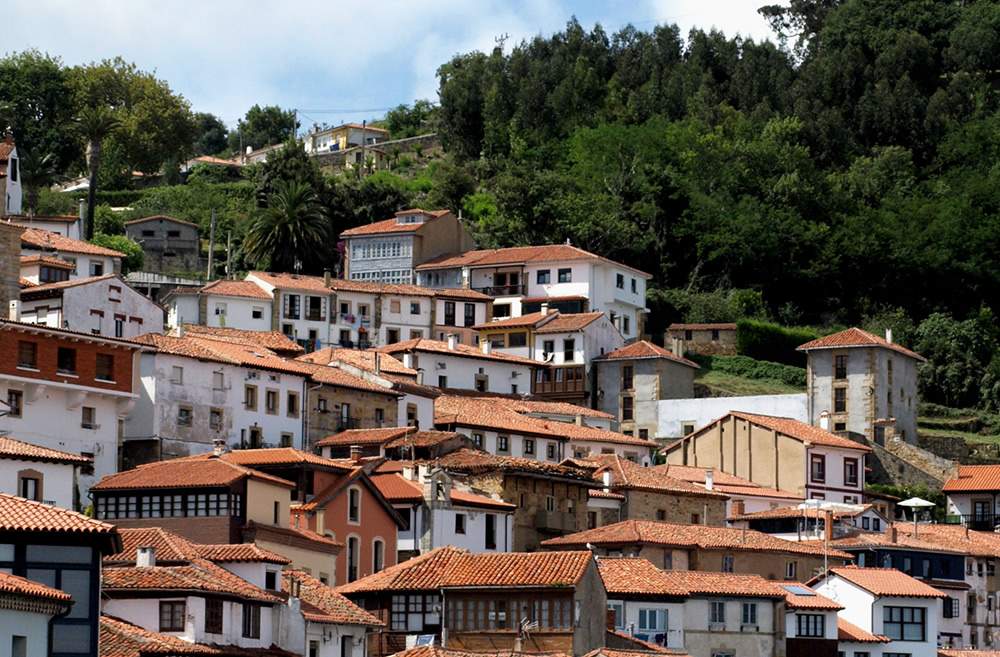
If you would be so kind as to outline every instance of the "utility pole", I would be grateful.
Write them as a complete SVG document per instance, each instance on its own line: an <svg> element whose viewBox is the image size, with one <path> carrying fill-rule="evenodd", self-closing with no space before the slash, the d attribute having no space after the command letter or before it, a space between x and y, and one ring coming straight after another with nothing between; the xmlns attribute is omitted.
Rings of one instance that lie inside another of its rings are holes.
<svg viewBox="0 0 1000 657"><path fill-rule="evenodd" d="M362 127L363 127L362 134L361 145L360 180L364 181L365 155L366 129L366 120L363 120Z"/></svg>
<svg viewBox="0 0 1000 657"><path fill-rule="evenodd" d="M231 260L231 235L232 237L231 230L227 234L227 244L226 251L227 255L226 268L226 279L232 279Z"/></svg>
<svg viewBox="0 0 1000 657"><path fill-rule="evenodd" d="M211 212L210 237L207 264L207 268L206 281L209 282L213 279L213 268L215 239L216 213L214 207Z"/></svg>

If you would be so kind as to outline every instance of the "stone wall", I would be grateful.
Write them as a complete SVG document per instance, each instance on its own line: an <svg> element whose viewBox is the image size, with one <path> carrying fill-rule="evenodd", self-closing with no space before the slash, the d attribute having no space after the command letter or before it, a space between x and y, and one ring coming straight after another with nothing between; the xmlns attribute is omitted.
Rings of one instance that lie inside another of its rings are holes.
<svg viewBox="0 0 1000 657"><path fill-rule="evenodd" d="M621 519L659 521L658 511L663 511L663 521L686 524L693 522L696 515L699 524L705 524L715 526L724 526L726 517L726 504L724 499L698 496L690 496L671 493L660 493L632 490L626 492L628 498Z"/></svg>
<svg viewBox="0 0 1000 657"><path fill-rule="evenodd" d="M871 471L866 478L868 483L905 486L926 486L932 489L939 489L946 479L938 463L933 459L944 460L921 450L915 452L920 448L913 448L913 452L898 450L898 445L906 445L900 442L896 444L898 453L894 453L883 447L874 443L868 443L873 451L866 460L866 465ZM922 455L927 455L934 458L929 459ZM922 468L929 468L929 471Z"/></svg>
<svg viewBox="0 0 1000 657"><path fill-rule="evenodd" d="M24 228L4 223L0 227L0 312L4 318L8 318L9 301L20 299L20 278L21 234Z"/></svg>

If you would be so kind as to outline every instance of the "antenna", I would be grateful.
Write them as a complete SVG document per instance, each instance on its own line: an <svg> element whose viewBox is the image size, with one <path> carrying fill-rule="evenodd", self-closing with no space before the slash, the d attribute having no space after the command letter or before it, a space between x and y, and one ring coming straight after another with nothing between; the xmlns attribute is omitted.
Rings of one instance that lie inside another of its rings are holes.
<svg viewBox="0 0 1000 657"><path fill-rule="evenodd" d="M495 42L501 51L504 49L505 43L510 37L509 33L505 33L496 37L495 38Z"/></svg>

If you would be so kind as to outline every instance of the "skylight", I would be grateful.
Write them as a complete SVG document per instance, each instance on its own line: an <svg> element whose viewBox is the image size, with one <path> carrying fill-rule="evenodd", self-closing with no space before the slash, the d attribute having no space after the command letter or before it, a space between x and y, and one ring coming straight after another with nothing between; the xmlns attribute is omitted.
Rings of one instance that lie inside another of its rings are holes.
<svg viewBox="0 0 1000 657"><path fill-rule="evenodd" d="M817 594L806 587L794 585L782 585L781 588L794 595L803 596L814 596Z"/></svg>

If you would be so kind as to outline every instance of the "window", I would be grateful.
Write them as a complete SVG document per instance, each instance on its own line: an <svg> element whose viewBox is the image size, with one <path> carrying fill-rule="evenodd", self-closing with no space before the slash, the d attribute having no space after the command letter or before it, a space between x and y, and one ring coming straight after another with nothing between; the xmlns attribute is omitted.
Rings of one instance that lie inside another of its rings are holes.
<svg viewBox="0 0 1000 657"><path fill-rule="evenodd" d="M524 447L523 451L525 455L534 455L535 451L535 441L532 439L524 439Z"/></svg>
<svg viewBox="0 0 1000 657"><path fill-rule="evenodd" d="M834 370L834 378L840 380L847 379L847 355L840 355L835 357Z"/></svg>
<svg viewBox="0 0 1000 657"><path fill-rule="evenodd" d="M785 580L796 580L796 562L787 562L785 572Z"/></svg>
<svg viewBox="0 0 1000 657"><path fill-rule="evenodd" d="M554 340L544 340L543 343L543 353L546 355L554 353Z"/></svg>
<svg viewBox="0 0 1000 657"><path fill-rule="evenodd" d="M876 518L872 518L872 530L878 532L876 531L881 531L880 526L880 519Z"/></svg>
<svg viewBox="0 0 1000 657"><path fill-rule="evenodd" d="M381 427L384 423L384 409L380 408L376 408L374 412L375 421L377 425Z"/></svg>
<svg viewBox="0 0 1000 657"><path fill-rule="evenodd" d="M616 274L616 287L619 289L624 289L624 275L619 273L620 274Z"/></svg>
<svg viewBox="0 0 1000 657"><path fill-rule="evenodd" d="M377 539L373 542L373 558L372 573L377 573L384 569L384 556L385 546L384 541Z"/></svg>
<svg viewBox="0 0 1000 657"><path fill-rule="evenodd" d="M634 421L634 399L629 396L621 398L621 418L623 422Z"/></svg>
<svg viewBox="0 0 1000 657"><path fill-rule="evenodd" d="M448 387L447 384L447 376L439 375L438 380L438 387L444 389Z"/></svg>
<svg viewBox="0 0 1000 657"><path fill-rule="evenodd" d="M8 389L7 398L8 411L7 412L7 417L22 417L23 407L23 392L16 390Z"/></svg>
<svg viewBox="0 0 1000 657"><path fill-rule="evenodd" d="M497 545L496 534L496 516L493 514L487 514L485 518L485 549L496 549Z"/></svg>
<svg viewBox="0 0 1000 657"><path fill-rule="evenodd" d="M178 410L177 421L177 425L188 427L192 426L192 409L189 407L179 407Z"/></svg>
<svg viewBox="0 0 1000 657"><path fill-rule="evenodd" d="M18 359L17 368L37 369L37 343L25 341L18 341Z"/></svg>
<svg viewBox="0 0 1000 657"><path fill-rule="evenodd" d="M518 332L509 334L508 347L522 347L527 345L527 332Z"/></svg>
<svg viewBox="0 0 1000 657"><path fill-rule="evenodd" d="M631 291L633 294L637 294L637 281L634 277L631 280Z"/></svg>
<svg viewBox="0 0 1000 657"><path fill-rule="evenodd" d="M347 542L348 551L347 560L347 576L348 582L357 580L359 576L358 569L360 545L359 537L354 536L350 536Z"/></svg>
<svg viewBox="0 0 1000 657"><path fill-rule="evenodd" d="M97 429L98 427L96 423L96 409L93 407L89 407L83 406L81 414L81 427L88 429Z"/></svg>
<svg viewBox="0 0 1000 657"><path fill-rule="evenodd" d="M265 409L267 414L277 414L278 398L278 392L274 390L266 390L265 397Z"/></svg>
<svg viewBox="0 0 1000 657"><path fill-rule="evenodd" d="M564 339L563 344L563 358L565 362L575 362L575 340L571 339Z"/></svg>
<svg viewBox="0 0 1000 657"><path fill-rule="evenodd" d="M926 636L925 617L926 609L919 607L901 607L885 606L884 611L883 634L892 640L907 641L924 641Z"/></svg>
<svg viewBox="0 0 1000 657"><path fill-rule="evenodd" d="M834 413L846 413L847 401L847 389L842 387L834 388Z"/></svg>
<svg viewBox="0 0 1000 657"><path fill-rule="evenodd" d="M464 535L466 532L466 514L459 513L455 515L455 533Z"/></svg>
<svg viewBox="0 0 1000 657"><path fill-rule="evenodd" d="M847 486L858 486L858 459L845 458L844 463L844 484Z"/></svg>
<svg viewBox="0 0 1000 657"><path fill-rule="evenodd" d="M825 456L813 454L810 458L810 469L811 481L816 482L825 482Z"/></svg>
<svg viewBox="0 0 1000 657"><path fill-rule="evenodd" d="M483 444L483 434L479 433L473 433L472 437L473 441L478 448L482 448Z"/></svg>
<svg viewBox="0 0 1000 657"><path fill-rule="evenodd" d="M623 333L626 335L630 334L631 329L630 328L630 317L626 315L627 316L623 316Z"/></svg>
<svg viewBox="0 0 1000 657"><path fill-rule="evenodd" d="M469 327L476 325L476 319L475 304L471 303L464 303L464 326Z"/></svg>
<svg viewBox="0 0 1000 657"><path fill-rule="evenodd" d="M958 618L960 614L960 602L959 598L949 597L944 600L943 615L944 618Z"/></svg>
<svg viewBox="0 0 1000 657"><path fill-rule="evenodd" d="M216 302L214 306L214 314L218 316L227 316L227 303Z"/></svg>
<svg viewBox="0 0 1000 657"><path fill-rule="evenodd" d="M420 314L421 310L419 302L410 302L410 315L416 315Z"/></svg>
<svg viewBox="0 0 1000 657"><path fill-rule="evenodd" d="M825 619L823 615L819 614L796 614L796 636L801 637L817 637L821 638L825 636Z"/></svg>
<svg viewBox="0 0 1000 657"><path fill-rule="evenodd" d="M665 632L667 628L667 611L664 609L643 609L639 608L639 631L644 633Z"/></svg>
<svg viewBox="0 0 1000 657"><path fill-rule="evenodd" d="M255 604L248 603L244 603L242 617L242 636L245 638L260 638L260 606Z"/></svg>
<svg viewBox="0 0 1000 657"><path fill-rule="evenodd" d="M219 634L223 633L223 601L219 599L206 599L205 604L205 633L214 634Z"/></svg>
<svg viewBox="0 0 1000 657"><path fill-rule="evenodd" d="M252 307L251 316L252 314L252 319L262 319L263 315L263 307Z"/></svg>
<svg viewBox="0 0 1000 657"><path fill-rule="evenodd" d="M283 294L284 309L284 319L300 319L300 305L301 301L299 295L287 294Z"/></svg>
<svg viewBox="0 0 1000 657"><path fill-rule="evenodd" d="M294 436L291 433L283 432L280 435L279 446L283 448L288 447L293 447Z"/></svg>
<svg viewBox="0 0 1000 657"><path fill-rule="evenodd" d="M734 555L723 555L722 562L722 572L727 573L734 573Z"/></svg>
<svg viewBox="0 0 1000 657"><path fill-rule="evenodd" d="M536 276L536 280L537 284L549 284L551 281L551 270L539 270Z"/></svg>
<svg viewBox="0 0 1000 657"><path fill-rule="evenodd" d="M559 283L567 283L572 281L572 270L569 268L562 268L558 270L558 275L557 273Z"/></svg>
<svg viewBox="0 0 1000 657"><path fill-rule="evenodd" d="M209 416L210 416L210 428L216 430L221 429L223 424L222 416L222 410L218 408L211 408Z"/></svg>
<svg viewBox="0 0 1000 657"><path fill-rule="evenodd" d="M113 381L114 360L114 356L109 354L100 354L96 354L95 379L102 381Z"/></svg>
<svg viewBox="0 0 1000 657"><path fill-rule="evenodd" d="M390 300L390 313L400 313L401 304L399 299Z"/></svg>
<svg viewBox="0 0 1000 657"><path fill-rule="evenodd" d="M741 624L744 626L757 626L757 603L751 602L743 602L742 607Z"/></svg>
<svg viewBox="0 0 1000 657"><path fill-rule="evenodd" d="M41 493L40 479L37 477L19 476L19 495L29 500L40 501Z"/></svg>
<svg viewBox="0 0 1000 657"><path fill-rule="evenodd" d="M456 306L455 302L449 301L444 301L444 326L456 326Z"/></svg>
<svg viewBox="0 0 1000 657"><path fill-rule="evenodd" d="M497 436L497 448L498 452L505 452L509 451L509 436Z"/></svg>
<svg viewBox="0 0 1000 657"><path fill-rule="evenodd" d="M104 268L102 262L98 261L91 261L90 266L91 276L102 276Z"/></svg>
<svg viewBox="0 0 1000 657"><path fill-rule="evenodd" d="M173 366L171 373L170 381L172 384L183 385L183 368L179 366Z"/></svg>
<svg viewBox="0 0 1000 657"><path fill-rule="evenodd" d="M76 349L59 347L57 353L57 372L61 374L76 375Z"/></svg>
<svg viewBox="0 0 1000 657"><path fill-rule="evenodd" d="M656 512L656 520L661 522L666 520L666 511L663 509L657 509Z"/></svg>
<svg viewBox="0 0 1000 657"><path fill-rule="evenodd" d="M360 513L360 490L356 488L351 488L349 491L348 506L348 521L352 523L359 523Z"/></svg>
<svg viewBox="0 0 1000 657"><path fill-rule="evenodd" d="M555 444L549 443L546 448L546 455L548 460L554 460L556 456L555 451L556 453Z"/></svg>
<svg viewBox="0 0 1000 657"><path fill-rule="evenodd" d="M631 365L622 366L622 388L626 390L631 390L634 386L634 367Z"/></svg>
<svg viewBox="0 0 1000 657"><path fill-rule="evenodd" d="M724 626L726 621L725 602L721 601L710 601L710 625L715 626Z"/></svg>
<svg viewBox="0 0 1000 657"><path fill-rule="evenodd" d="M184 631L184 625L186 613L186 605L184 601L161 601L159 604L159 632L177 632Z"/></svg>

